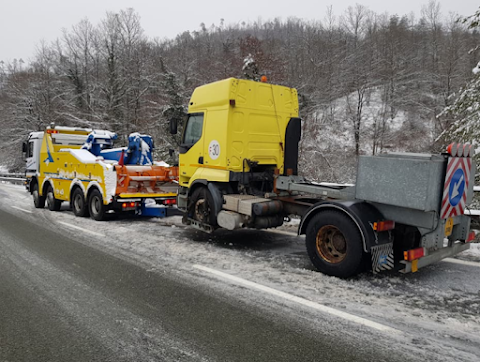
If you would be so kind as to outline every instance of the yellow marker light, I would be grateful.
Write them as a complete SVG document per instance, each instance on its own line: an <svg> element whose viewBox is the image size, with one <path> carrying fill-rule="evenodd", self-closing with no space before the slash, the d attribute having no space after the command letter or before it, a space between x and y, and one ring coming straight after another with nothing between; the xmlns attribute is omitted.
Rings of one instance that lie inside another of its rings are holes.
<svg viewBox="0 0 480 362"><path fill-rule="evenodd" d="M418 259L414 260L413 260L411 264L411 271L413 272L417 272L418 270Z"/></svg>
<svg viewBox="0 0 480 362"><path fill-rule="evenodd" d="M445 236L447 236L447 237L451 235L453 230L453 225L454 223L453 218L449 218L446 220L445 227Z"/></svg>

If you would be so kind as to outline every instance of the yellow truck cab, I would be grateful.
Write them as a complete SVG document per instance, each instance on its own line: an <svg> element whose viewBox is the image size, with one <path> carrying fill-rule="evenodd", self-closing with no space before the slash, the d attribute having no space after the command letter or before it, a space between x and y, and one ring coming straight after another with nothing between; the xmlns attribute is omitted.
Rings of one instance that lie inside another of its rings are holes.
<svg viewBox="0 0 480 362"><path fill-rule="evenodd" d="M216 225L216 219L222 207L222 193L244 193L261 196L274 190L274 174L297 174L298 142L300 138L300 120L298 116L298 99L296 89L259 82L230 78L196 88L189 103L188 115L179 152L179 188L178 207L187 213L187 218L206 229Z"/></svg>

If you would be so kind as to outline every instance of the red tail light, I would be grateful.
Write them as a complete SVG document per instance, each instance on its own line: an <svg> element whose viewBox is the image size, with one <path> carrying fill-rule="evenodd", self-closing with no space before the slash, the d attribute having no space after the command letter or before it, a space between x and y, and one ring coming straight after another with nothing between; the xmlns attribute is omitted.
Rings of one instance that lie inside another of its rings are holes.
<svg viewBox="0 0 480 362"><path fill-rule="evenodd" d="M122 208L125 209L129 209L136 208L136 202L125 202L123 203L122 204Z"/></svg>
<svg viewBox="0 0 480 362"><path fill-rule="evenodd" d="M475 232L473 231L471 231L468 236L466 240L466 243L468 243L474 240L476 236Z"/></svg>
<svg viewBox="0 0 480 362"><path fill-rule="evenodd" d="M395 228L395 221L389 220L385 220L387 221L383 221L375 222L373 224L373 229L378 232L384 231L391 230Z"/></svg>
<svg viewBox="0 0 480 362"><path fill-rule="evenodd" d="M421 257L425 256L425 250L422 246L422 248L418 248L409 250L404 252L404 258L406 261L410 261L421 258Z"/></svg>

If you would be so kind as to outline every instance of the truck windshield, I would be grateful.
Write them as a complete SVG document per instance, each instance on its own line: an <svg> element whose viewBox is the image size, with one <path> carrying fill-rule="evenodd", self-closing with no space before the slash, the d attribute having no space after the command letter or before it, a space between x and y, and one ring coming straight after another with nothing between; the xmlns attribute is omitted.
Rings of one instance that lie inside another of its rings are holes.
<svg viewBox="0 0 480 362"><path fill-rule="evenodd" d="M192 146L201 138L202 134L204 114L202 113L197 113L195 114L190 114L188 118L183 138L183 145L188 146Z"/></svg>

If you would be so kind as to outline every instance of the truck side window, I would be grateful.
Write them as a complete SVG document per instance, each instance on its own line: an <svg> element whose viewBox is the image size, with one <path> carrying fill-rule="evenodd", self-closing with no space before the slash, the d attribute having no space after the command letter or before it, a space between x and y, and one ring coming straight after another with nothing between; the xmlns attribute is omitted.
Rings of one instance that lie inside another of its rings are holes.
<svg viewBox="0 0 480 362"><path fill-rule="evenodd" d="M191 147L201 138L202 134L204 114L202 113L198 113L194 114L190 114L188 118L182 142L183 145Z"/></svg>
<svg viewBox="0 0 480 362"><path fill-rule="evenodd" d="M33 157L33 154L34 142L29 142L28 145L27 149L27 153L26 157L28 158Z"/></svg>

